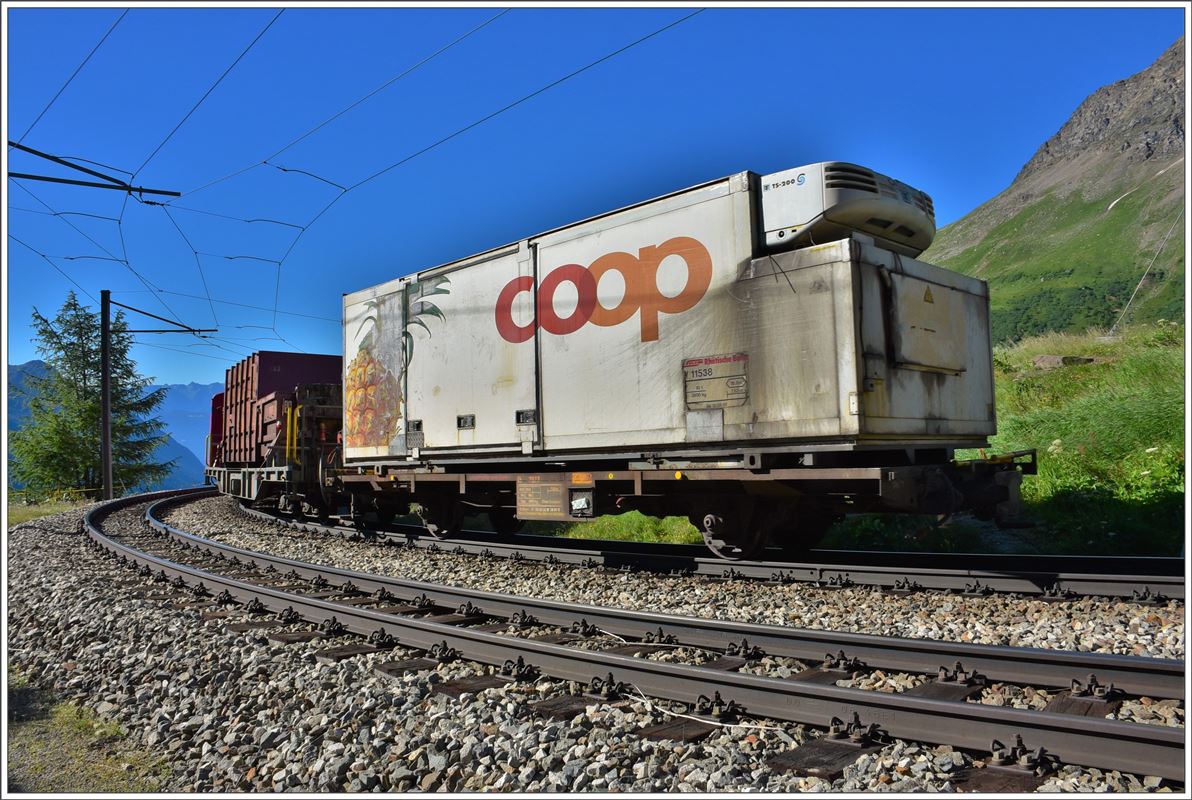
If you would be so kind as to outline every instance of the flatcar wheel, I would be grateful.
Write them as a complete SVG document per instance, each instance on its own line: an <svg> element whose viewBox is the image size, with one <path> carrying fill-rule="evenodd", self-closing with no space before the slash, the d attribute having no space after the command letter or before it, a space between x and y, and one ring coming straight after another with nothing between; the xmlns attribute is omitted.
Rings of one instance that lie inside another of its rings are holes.
<svg viewBox="0 0 1192 800"><path fill-rule="evenodd" d="M733 561L754 559L761 555L767 540L767 531L761 527L748 525L748 519L742 521L746 524L731 525L720 515L713 513L703 515L701 531L706 546L719 558Z"/></svg>
<svg viewBox="0 0 1192 800"><path fill-rule="evenodd" d="M505 507L489 508L488 515L491 526L499 536L510 536L521 530L524 525L524 521L517 518L513 510Z"/></svg>

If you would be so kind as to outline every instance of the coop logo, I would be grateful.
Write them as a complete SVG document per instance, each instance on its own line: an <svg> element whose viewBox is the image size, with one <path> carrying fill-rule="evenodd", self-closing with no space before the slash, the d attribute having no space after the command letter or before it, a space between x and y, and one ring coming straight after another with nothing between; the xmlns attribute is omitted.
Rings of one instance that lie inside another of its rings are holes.
<svg viewBox="0 0 1192 800"><path fill-rule="evenodd" d="M503 288L496 302L495 319L498 332L507 342L518 343L531 339L539 325L545 331L559 336L573 333L589 322L602 327L611 327L625 322L640 312L641 342L659 339L659 315L680 313L694 307L706 293L712 278L712 261L707 249L693 237L676 237L656 246L642 247L636 256L621 251L604 254L586 268L578 264L568 264L557 267L543 278L537 290L535 319L524 325L519 325L513 320L512 309L515 298L522 292L534 293L534 279L528 275L515 278ZM669 256L681 257L687 266L686 283L682 291L672 298L663 294L657 284L659 265ZM625 285L624 295L616 306L607 308L599 302L597 291L601 278L611 270L620 273ZM569 316L561 317L554 310L554 295L560 284L571 282L579 295L576 307Z"/></svg>

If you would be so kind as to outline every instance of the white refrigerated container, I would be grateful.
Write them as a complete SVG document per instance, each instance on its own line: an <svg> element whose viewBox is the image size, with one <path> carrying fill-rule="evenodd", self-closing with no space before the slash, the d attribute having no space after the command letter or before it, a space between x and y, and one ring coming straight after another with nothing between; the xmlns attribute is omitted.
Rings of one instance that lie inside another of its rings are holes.
<svg viewBox="0 0 1192 800"><path fill-rule="evenodd" d="M470 257L344 296L345 454L348 463L689 452L979 446L995 431L987 284L914 259L934 234L934 220L927 195L860 167L831 162L763 176L741 173L589 219Z"/></svg>

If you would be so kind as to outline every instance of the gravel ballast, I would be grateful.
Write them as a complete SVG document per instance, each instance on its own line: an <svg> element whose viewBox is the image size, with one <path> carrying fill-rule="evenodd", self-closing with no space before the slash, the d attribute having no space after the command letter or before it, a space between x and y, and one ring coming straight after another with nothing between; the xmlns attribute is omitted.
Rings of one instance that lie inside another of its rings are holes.
<svg viewBox="0 0 1192 800"><path fill-rule="evenodd" d="M330 790L710 791L754 789L773 791L950 790L952 776L973 759L948 748L895 742L853 764L834 782L775 773L766 766L766 759L820 733L794 725L747 720L747 726L722 728L697 744L646 740L633 731L667 716L655 705L641 698L620 707L594 704L568 722L535 717L528 704L563 688L558 682L516 683L455 699L431 692L434 683L491 669L465 660L387 680L370 671L375 662L417 655L402 648L325 665L315 661L314 652L349 638L283 646L268 642L265 632L230 633L220 621L203 622L199 609L174 609L170 602L135 598L132 570L83 547L76 512L18 527L9 533L9 660L34 682L121 724L133 740L166 753L172 771L161 787L165 791ZM1044 783L1043 790L1139 790L1158 784L1153 779L1067 767ZM138 534L142 525L133 512L108 521L108 527ZM149 593L164 591L161 584L149 584Z"/></svg>
<svg viewBox="0 0 1192 800"><path fill-rule="evenodd" d="M1184 659L1184 604L1173 600L1162 606L1088 598L1052 603L1007 595L970 597L928 591L900 596L869 588L830 589L801 584L773 585L748 580L712 581L701 577L611 572L575 566L529 563L343 540L337 536L305 532L240 514L231 498L216 497L165 510L163 520L183 530L232 545L304 561L401 578L562 601L736 621L996 645L1111 653L1173 659Z"/></svg>

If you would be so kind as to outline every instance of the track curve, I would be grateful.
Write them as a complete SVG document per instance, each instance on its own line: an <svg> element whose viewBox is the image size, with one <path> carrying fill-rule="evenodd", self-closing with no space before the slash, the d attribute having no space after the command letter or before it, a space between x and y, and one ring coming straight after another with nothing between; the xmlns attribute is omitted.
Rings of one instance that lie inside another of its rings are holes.
<svg viewBox="0 0 1192 800"><path fill-rule="evenodd" d="M452 650L469 659L493 665L526 664L554 678L588 682L607 673L653 697L690 703L716 692L755 715L819 726L857 714L860 720L877 722L893 736L978 750L987 747L991 737L1011 741L1020 734L1031 748L1042 746L1070 763L1156 775L1183 781L1183 730L1117 721L913 697L659 661L495 634L484 630L365 608L347 598L314 597L310 588L278 588L195 567L133 548L104 535L99 510L86 515L85 532L96 545L150 571L217 596L378 639L395 636L405 645L425 649ZM147 515L150 523L172 541L217 557L224 573L238 566L243 572L282 576L276 557L242 551L169 528L154 515L165 504L204 495L200 493L155 496ZM390 579L283 560L281 565L326 587L339 580L339 593L357 598L370 580L378 597L396 588L408 596L417 588L456 593L448 587L412 586ZM1098 669L1118 665L1123 680L1149 684L1152 692L1156 680L1171 681L1184 670L1182 662L1142 665L1159 660L1096 656ZM578 615L602 613L601 622L641 633L660 622L654 619L619 617L612 610L583 607L568 610L556 607L549 613ZM549 611L529 599L482 595L485 616L501 616L501 612ZM706 626L707 621L667 618L668 626L691 625L686 635L716 637L722 645L729 631ZM1010 653L986 652L992 670L1009 670ZM770 647L797 641L797 632L771 632ZM1089 665L1088 654L1057 654L1069 667ZM146 500L142 496L101 507L107 510ZM1025 665L1037 654L1020 650L1016 657ZM1137 669L1151 672L1146 679L1129 677ZM861 646L864 637L849 633L853 645ZM965 658L980 656L970 647L963 650ZM883 648L875 646L873 658L881 658ZM823 641L801 647L815 646L822 655ZM1011 651L1015 648L983 648L988 651ZM928 656L938 663L939 650ZM733 627L732 637L744 631Z"/></svg>

